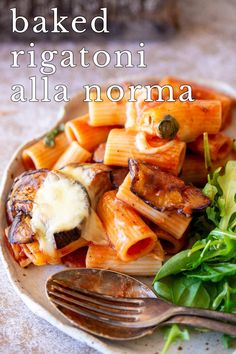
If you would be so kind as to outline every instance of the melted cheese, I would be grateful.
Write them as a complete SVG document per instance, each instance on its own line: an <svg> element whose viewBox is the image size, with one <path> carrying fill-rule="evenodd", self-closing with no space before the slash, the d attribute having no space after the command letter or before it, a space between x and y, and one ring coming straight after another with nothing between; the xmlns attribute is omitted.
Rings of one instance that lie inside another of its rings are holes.
<svg viewBox="0 0 236 354"><path fill-rule="evenodd" d="M82 236L85 240L93 242L93 244L100 245L104 245L104 246L109 244L107 235L102 223L96 212L92 209L91 208L91 213L84 228L82 232Z"/></svg>
<svg viewBox="0 0 236 354"><path fill-rule="evenodd" d="M107 166L97 163L93 164L82 164L78 166L74 167L73 165L68 165L63 168L60 172L65 174L67 176L74 179L83 185L86 189L88 193L90 200L92 208L96 209L97 204L98 200L105 191L110 187L108 174L110 170ZM105 177L104 173L107 174L107 181Z"/></svg>
<svg viewBox="0 0 236 354"><path fill-rule="evenodd" d="M138 134L137 132L135 144L137 149L138 150L142 153L149 154L156 154L165 151L165 150L170 148L174 144L173 140L170 141L165 144L158 147L154 147L152 146L148 143L146 135L148 135L144 132L139 132Z"/></svg>
<svg viewBox="0 0 236 354"><path fill-rule="evenodd" d="M80 183L85 187L87 191L90 198L90 200L91 202L93 198L93 194L91 190L90 191L90 186L95 175L94 171L90 168L86 168L86 164L85 166L83 165L76 167L68 165L69 166L65 166L60 172Z"/></svg>
<svg viewBox="0 0 236 354"><path fill-rule="evenodd" d="M51 172L47 177L42 185L37 192L35 197L32 215L31 225L33 229L38 236L38 240L40 245L40 249L53 257L56 249L54 237L54 233L66 231L73 229L80 226L84 220L88 219L90 213L88 196L86 191L82 185L70 179L59 173Z"/></svg>

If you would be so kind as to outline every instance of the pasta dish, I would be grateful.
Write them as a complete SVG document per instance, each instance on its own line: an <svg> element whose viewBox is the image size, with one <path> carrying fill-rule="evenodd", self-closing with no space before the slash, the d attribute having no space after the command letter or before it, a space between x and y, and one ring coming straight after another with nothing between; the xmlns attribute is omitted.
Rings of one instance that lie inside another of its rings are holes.
<svg viewBox="0 0 236 354"><path fill-rule="evenodd" d="M226 95L194 83L190 83L195 102L145 102L145 96L142 88L136 92L136 102L128 102L125 98L120 102L111 102L105 96L102 102L92 101L88 103L88 113L65 123L47 134L45 138L23 150L22 158L26 171L15 179L10 192L6 207L9 225L6 230L6 238L14 258L23 268L30 264L39 265L64 263L70 266L82 266L111 269L134 275L155 275L166 258L177 253L186 247L191 237L192 222L194 215L202 215L211 202L210 198L201 189L207 181L207 173L233 159L233 140L221 132L230 122L233 100ZM172 85L177 99L179 94L178 89L184 82L173 77L165 77L158 83L162 86ZM168 99L168 91L164 91L164 97ZM209 155L208 161L206 157L207 151ZM153 90L154 98L157 93Z"/></svg>
<svg viewBox="0 0 236 354"><path fill-rule="evenodd" d="M26 170L14 179L6 204L6 210L8 225L5 231L7 245L15 261L23 268L30 265L63 264L70 267L81 267L109 269L137 276L154 276L153 288L157 295L178 305L207 308L215 310L236 313L236 144L234 139L225 133L225 128L229 128L232 121L234 100L225 94L189 81L194 101L184 103L178 99L180 93L179 89L185 82L173 77L165 77L157 84L161 87L172 86L176 102L168 102L170 92L164 88L162 92L165 102L158 101L158 89L152 89L153 102L146 102L144 88L135 91L136 101L131 103L125 94L120 102L111 102L104 91L102 101L97 102L94 95L88 105L88 112L60 125L48 133L44 138L25 148L22 153L22 162ZM177 337L185 339L189 336L174 324L170 330L168 339L162 353L165 353L170 343Z"/></svg>

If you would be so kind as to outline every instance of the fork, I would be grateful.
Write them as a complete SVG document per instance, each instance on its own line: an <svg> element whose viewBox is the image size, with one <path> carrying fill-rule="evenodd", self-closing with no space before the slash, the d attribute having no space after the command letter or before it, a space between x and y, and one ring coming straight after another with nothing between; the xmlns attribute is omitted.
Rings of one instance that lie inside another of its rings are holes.
<svg viewBox="0 0 236 354"><path fill-rule="evenodd" d="M195 327L205 328L220 332L234 336L236 335L236 315L232 314L202 309L178 306L169 303L159 298L130 298L116 297L94 292L78 287L75 288L59 280L55 279L51 283L48 292L51 301L56 305L67 309L75 313L91 319L105 323L110 326L115 326L129 328L145 328L174 323L178 323Z"/></svg>

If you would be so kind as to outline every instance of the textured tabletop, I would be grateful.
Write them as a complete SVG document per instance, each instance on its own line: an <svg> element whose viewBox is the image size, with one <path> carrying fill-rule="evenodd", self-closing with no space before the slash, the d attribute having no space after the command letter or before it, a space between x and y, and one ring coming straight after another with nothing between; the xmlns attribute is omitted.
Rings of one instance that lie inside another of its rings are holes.
<svg viewBox="0 0 236 354"><path fill-rule="evenodd" d="M200 78L221 80L236 86L236 62L235 58L236 48L236 29L235 22L236 0L197 0L181 0L179 5L181 32L167 41L146 42L146 60L148 65L147 69L115 69L111 66L106 69L99 69L92 66L88 69L77 68L72 70L59 68L51 79L53 85L62 82L68 84L70 96L85 84L95 82L100 83L107 79L115 82L117 78L132 75L162 76L168 74L175 75L185 78ZM24 44L14 43L2 43L0 47L0 70L1 74L0 85L0 177L14 151L21 143L43 132L52 126L57 118L60 104L54 102L46 103L12 103L9 98L12 85L18 82L28 87L28 77L37 73L31 69L27 68L22 60L22 69L10 69L10 51L24 47ZM31 313L15 293L8 280L3 268L0 263L0 352L5 354L12 353L45 353L49 354L56 353L95 353L96 351L72 339ZM128 41L112 42L100 44L81 42L77 44L66 42L54 44L46 43L37 44L37 52L47 49L55 49L59 50L80 48L86 46L93 52L101 48L111 52L118 49L124 49L137 50L137 44Z"/></svg>

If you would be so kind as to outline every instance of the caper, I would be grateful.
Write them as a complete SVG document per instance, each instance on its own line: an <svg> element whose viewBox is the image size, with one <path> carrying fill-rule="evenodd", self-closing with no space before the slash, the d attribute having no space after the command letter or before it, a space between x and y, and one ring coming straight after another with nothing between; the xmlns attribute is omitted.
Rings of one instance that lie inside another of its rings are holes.
<svg viewBox="0 0 236 354"><path fill-rule="evenodd" d="M172 116L170 115L166 115L160 122L158 126L159 131L161 138L165 139L169 139L171 140L175 138L179 129L179 124L177 120Z"/></svg>

